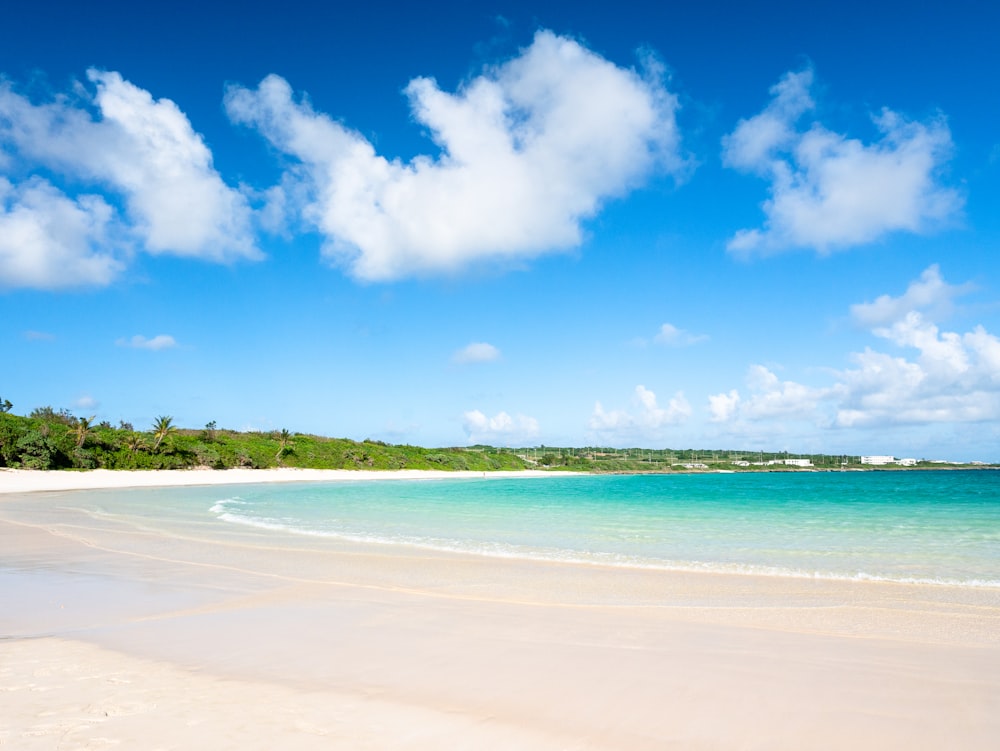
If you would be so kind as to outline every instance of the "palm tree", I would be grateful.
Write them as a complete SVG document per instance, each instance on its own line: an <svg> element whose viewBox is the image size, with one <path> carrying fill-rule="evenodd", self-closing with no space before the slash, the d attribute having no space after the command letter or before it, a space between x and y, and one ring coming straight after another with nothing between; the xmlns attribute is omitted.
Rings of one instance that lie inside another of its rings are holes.
<svg viewBox="0 0 1000 751"><path fill-rule="evenodd" d="M292 434L286 429L282 429L277 435L277 439L279 442L279 448L275 456L275 460L280 464L281 462L281 458L290 445Z"/></svg>
<svg viewBox="0 0 1000 751"><path fill-rule="evenodd" d="M76 425L71 429L71 433L75 435L77 440L76 447L81 448L89 435L93 432L93 427L90 422L96 417L92 416L88 418L78 418Z"/></svg>
<svg viewBox="0 0 1000 751"><path fill-rule="evenodd" d="M153 427L154 439L153 451L156 452L166 437L170 434L176 431L176 427L172 423L172 417L168 416L161 416L156 419Z"/></svg>
<svg viewBox="0 0 1000 751"><path fill-rule="evenodd" d="M137 453L139 449L143 447L144 442L141 434L133 431L125 438L125 445L133 454Z"/></svg>

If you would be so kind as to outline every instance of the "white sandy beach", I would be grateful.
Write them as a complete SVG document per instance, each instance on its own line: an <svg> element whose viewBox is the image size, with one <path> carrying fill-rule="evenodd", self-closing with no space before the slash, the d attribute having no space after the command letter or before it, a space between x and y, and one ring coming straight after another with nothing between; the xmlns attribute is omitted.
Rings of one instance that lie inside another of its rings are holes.
<svg viewBox="0 0 1000 751"><path fill-rule="evenodd" d="M391 473L229 470L221 472L0 472L0 720L0 744L19 749L272 749L758 749L993 749L1000 734L1000 591L990 589L663 572L474 557L398 547L306 541L276 532L219 530L193 524L166 530L150 515L121 519L87 513L68 490L415 476Z"/></svg>
<svg viewBox="0 0 1000 751"><path fill-rule="evenodd" d="M469 478L540 477L565 476L573 473L532 470L520 471L493 471L488 473L467 471L403 470L382 471L366 470L330 470L287 468L261 470L249 469L212 470L208 469L128 471L99 469L86 471L43 471L12 469L0 469L0 494L9 493L127 488L296 482L336 482L340 481Z"/></svg>

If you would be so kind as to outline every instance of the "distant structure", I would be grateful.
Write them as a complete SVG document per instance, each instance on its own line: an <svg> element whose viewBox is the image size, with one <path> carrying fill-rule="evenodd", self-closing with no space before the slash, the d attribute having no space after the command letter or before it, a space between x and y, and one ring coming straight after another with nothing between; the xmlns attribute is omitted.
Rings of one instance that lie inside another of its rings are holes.
<svg viewBox="0 0 1000 751"><path fill-rule="evenodd" d="M753 466L775 466L780 465L802 467L806 468L814 466L810 459L802 458L795 458L791 459L777 459L759 462L752 462ZM742 465L747 467L747 462ZM738 462L734 462L734 464L739 464Z"/></svg>
<svg viewBox="0 0 1000 751"><path fill-rule="evenodd" d="M862 466L863 465L882 466L886 465L913 466L917 465L917 460L912 458L897 459L892 456L885 456L873 455L871 456L860 456Z"/></svg>
<svg viewBox="0 0 1000 751"><path fill-rule="evenodd" d="M812 462L808 459L798 458L792 459L784 459L783 462L786 466L809 467L813 466Z"/></svg>

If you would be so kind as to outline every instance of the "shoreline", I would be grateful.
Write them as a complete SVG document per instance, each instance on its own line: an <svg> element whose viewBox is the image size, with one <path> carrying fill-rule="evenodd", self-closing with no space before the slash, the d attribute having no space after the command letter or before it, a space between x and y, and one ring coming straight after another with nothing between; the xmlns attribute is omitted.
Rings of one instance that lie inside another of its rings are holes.
<svg viewBox="0 0 1000 751"><path fill-rule="evenodd" d="M335 470L288 468L254 469L112 470L105 469L83 470L30 470L1 468L0 473L0 494L37 492L167 487L178 487L305 482L331 482L389 480L484 479L533 478L585 476L585 473L541 470L490 471L402 470Z"/></svg>
<svg viewBox="0 0 1000 751"><path fill-rule="evenodd" d="M383 480L494 479L531 479L551 477L579 477L607 475L637 476L650 475L766 474L771 473L807 474L825 472L998 471L996 467L881 468L837 470L772 468L742 472L727 470L672 470L668 472L586 472L551 470L415 470L411 469L385 470L284 468L253 469L217 469L201 468L162 470L30 470L0 467L0 495L24 493L136 488L179 487L307 482L339 482Z"/></svg>

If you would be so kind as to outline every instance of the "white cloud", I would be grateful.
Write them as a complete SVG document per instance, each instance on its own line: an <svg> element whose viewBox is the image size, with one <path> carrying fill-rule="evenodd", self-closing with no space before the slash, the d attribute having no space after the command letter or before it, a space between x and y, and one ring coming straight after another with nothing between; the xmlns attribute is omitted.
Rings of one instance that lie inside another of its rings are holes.
<svg viewBox="0 0 1000 751"><path fill-rule="evenodd" d="M950 285L941 278L939 265L935 264L927 268L921 275L920 279L911 283L904 294L898 298L884 295L871 302L852 305L850 309L852 317L859 323L866 326L879 326L894 323L904 318L909 312L924 310L929 308L943 314L950 310L952 299L971 290L971 285Z"/></svg>
<svg viewBox="0 0 1000 751"><path fill-rule="evenodd" d="M500 350L491 344L483 342L473 342L454 353L452 358L455 363L465 364L491 362L499 359L501 355Z"/></svg>
<svg viewBox="0 0 1000 751"><path fill-rule="evenodd" d="M24 338L29 341L54 341L57 337L52 333L34 330L28 330L24 332Z"/></svg>
<svg viewBox="0 0 1000 751"><path fill-rule="evenodd" d="M710 420L713 422L727 422L731 420L735 417L740 401L740 396L737 390L734 389L727 393L722 393L709 396L709 406Z"/></svg>
<svg viewBox="0 0 1000 751"><path fill-rule="evenodd" d="M817 408L834 393L827 389L809 387L793 381L782 381L769 369L760 365L752 365L748 371L747 380L750 396L740 404L740 415L748 419L756 420L780 417L796 419L817 419Z"/></svg>
<svg viewBox="0 0 1000 751"><path fill-rule="evenodd" d="M26 287L40 289L50 289L108 284L123 267L114 250L114 211L101 197L92 195L70 198L43 179L35 177L17 186L0 176L0 288Z"/></svg>
<svg viewBox="0 0 1000 751"><path fill-rule="evenodd" d="M630 414L623 410L618 410L606 411L600 401L596 401L592 415L588 423L588 427L592 430L599 432L619 432L633 427L634 423L634 419Z"/></svg>
<svg viewBox="0 0 1000 751"><path fill-rule="evenodd" d="M406 163L379 155L368 140L302 101L294 102L290 85L276 74L266 77L255 90L235 86L226 95L226 108L233 121L258 128L275 147L301 161L297 174L308 183L311 195L301 213L326 236L325 256L348 266L353 275L364 280L387 280L413 274L455 271L475 262L523 258L578 245L582 238L581 222L597 213L605 200L625 194L657 170L680 171L683 167L675 118L678 102L660 80L658 66L649 64L646 76L614 65L571 39L540 30L529 47L512 60L486 70L453 93L441 90L433 79L416 78L405 88L415 120L427 129L440 151L437 156L419 156Z"/></svg>
<svg viewBox="0 0 1000 751"><path fill-rule="evenodd" d="M488 417L478 409L463 413L463 425L468 438L468 442L474 444L503 444L507 445L527 442L539 435L540 429L537 419L523 415L512 416L502 410L493 417Z"/></svg>
<svg viewBox="0 0 1000 751"><path fill-rule="evenodd" d="M664 323L654 338L655 343L670 346L685 346L697 343L708 339L707 335L696 334L680 329L669 323Z"/></svg>
<svg viewBox="0 0 1000 751"><path fill-rule="evenodd" d="M740 230L727 246L736 253L764 253L809 246L822 254L839 248L871 242L892 231L922 232L955 218L963 205L958 193L938 183L938 174L952 153L951 135L943 116L924 123L909 121L887 108L872 118L882 137L877 143L869 144L832 132L816 121L807 130L796 130L795 123L815 106L809 92L812 82L812 71L789 73L771 90L772 101L759 115L741 121L723 143L723 162L728 166L759 174L771 180L770 197L763 205L766 216L764 229Z"/></svg>
<svg viewBox="0 0 1000 751"><path fill-rule="evenodd" d="M135 335L130 338L122 338L117 340L116 344L119 346L157 351L176 347L177 343L173 336L161 334L151 338L147 338L141 335Z"/></svg>
<svg viewBox="0 0 1000 751"><path fill-rule="evenodd" d="M690 417L692 411L690 405L682 392L678 392L671 398L666 407L659 406L655 393L640 384L634 389L631 411L621 409L606 411L601 403L597 401L588 423L588 429L605 436L612 435L618 438L657 438L664 428L682 423Z"/></svg>
<svg viewBox="0 0 1000 751"><path fill-rule="evenodd" d="M808 69L800 72L790 72L771 88L772 100L764 111L754 117L740 121L733 132L724 138L723 160L726 166L767 175L772 168L775 152L788 150L799 137L793 126L802 115L815 106L809 91L813 83L813 72Z"/></svg>
<svg viewBox="0 0 1000 751"><path fill-rule="evenodd" d="M637 385L635 391L635 399L641 407L639 418L640 423L655 429L682 422L691 415L691 408L682 392L677 392L669 401L665 409L658 406L655 393L641 385Z"/></svg>
<svg viewBox="0 0 1000 751"><path fill-rule="evenodd" d="M916 311L911 311L901 320L888 327L877 328L872 332L903 349L916 350L917 356L912 360L867 349L851 357L856 367L843 371L840 375L844 391L836 416L836 425L849 427L866 425L953 422L970 422L1000 419L1000 339L979 326L966 333L944 332Z"/></svg>
<svg viewBox="0 0 1000 751"><path fill-rule="evenodd" d="M76 408L83 409L94 409L98 407L100 403L95 398L88 394L84 394L75 400L74 405Z"/></svg>
<svg viewBox="0 0 1000 751"><path fill-rule="evenodd" d="M104 199L94 196L65 197L93 215L99 211L102 227L114 222L119 233L127 232L146 251L221 261L261 257L252 236L251 210L243 195L226 185L213 167L211 153L181 110L170 99L155 100L150 93L124 80L119 73L89 70L88 78L95 88L93 94L78 86L76 100L62 95L47 103L35 104L14 91L10 83L0 81L0 143L13 152L7 168L15 164L27 172L42 166L66 177L93 185L93 189L107 190L124 201L127 222L115 215ZM92 237L81 229L62 245L76 247L74 259L94 259L79 248L92 244ZM105 263L101 269L84 276L80 283L109 283L113 264ZM23 264L35 253L32 245L8 243L8 255L15 254ZM52 268L43 285L25 282L30 286L68 286L63 274Z"/></svg>
<svg viewBox="0 0 1000 751"><path fill-rule="evenodd" d="M823 422L822 413L818 411L822 404L830 398L833 392L829 389L813 388L791 381L782 381L769 369L761 365L752 365L749 369L746 378L748 394L744 399L736 389L709 397L710 419L714 422L753 421L768 420L777 418Z"/></svg>
<svg viewBox="0 0 1000 751"><path fill-rule="evenodd" d="M709 397L709 412L714 422L757 422L780 419L807 420L821 426L837 428L881 428L894 425L958 424L1000 419L1000 340L980 325L965 333L944 331L916 307L937 310L971 287L951 285L944 281L936 265L931 267L899 297L884 295L871 302L852 306L855 319L871 326L872 335L891 344L898 352L881 352L870 347L849 356L851 367L833 371L833 383L820 388L781 380L767 368L757 365L750 367L747 378L749 396L743 399L737 390Z"/></svg>

